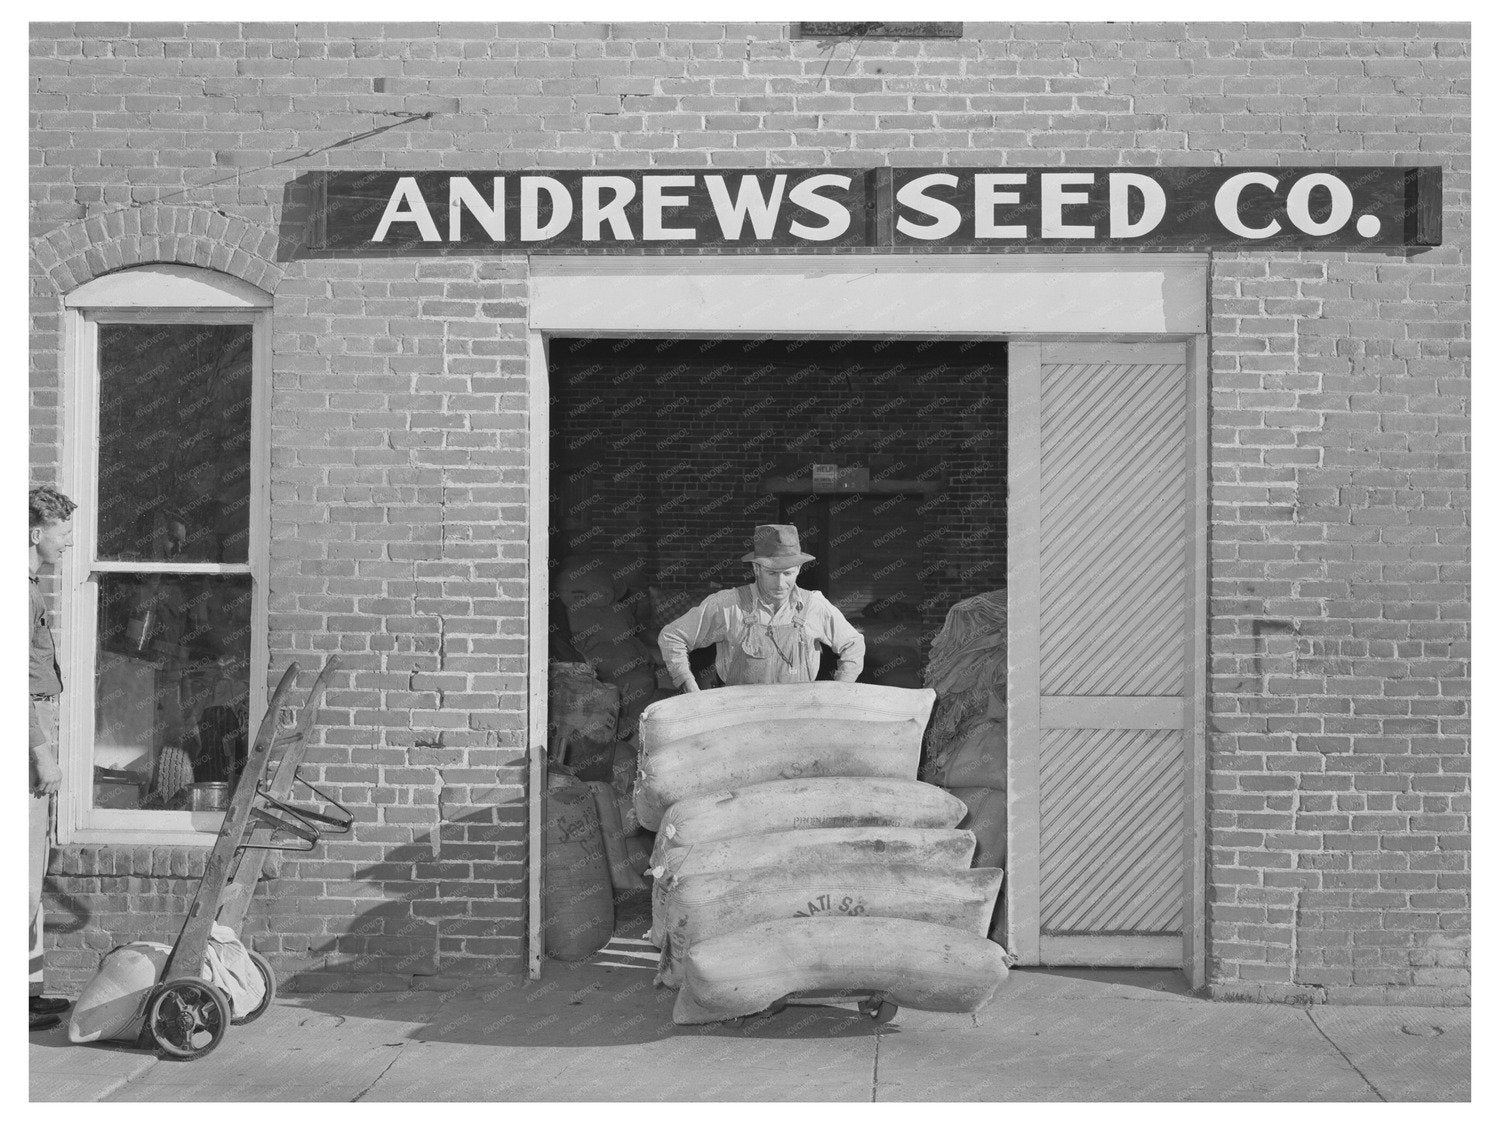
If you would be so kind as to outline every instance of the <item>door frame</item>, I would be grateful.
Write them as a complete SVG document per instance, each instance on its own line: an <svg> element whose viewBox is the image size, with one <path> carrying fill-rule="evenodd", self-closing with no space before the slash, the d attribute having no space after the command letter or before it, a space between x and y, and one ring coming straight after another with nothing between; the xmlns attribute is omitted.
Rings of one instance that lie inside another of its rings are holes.
<svg viewBox="0 0 1500 1124"><path fill-rule="evenodd" d="M1177 340L1185 345L1187 464L1188 476L1186 678L1180 711L1141 700L1139 720L1144 727L1180 723L1184 736L1183 922L1180 951L1164 949L1161 937L1115 936L1101 955L1098 939L1049 936L1044 960L1040 930L1040 747L1044 727L1039 683L1040 591L1037 585L1041 516L1041 371L1045 341L1011 338L1007 369L1010 412L1007 477L1011 484L1007 509L1008 691L1008 837L1004 925L1005 946L1023 964L1152 967L1180 967L1195 991L1206 983L1206 788L1208 525L1208 351L1206 334L1200 333ZM1016 652L1030 649L1030 659L1009 658ZM1097 338L1069 342L1100 343Z"/></svg>
<svg viewBox="0 0 1500 1124"><path fill-rule="evenodd" d="M547 733L547 638L550 392L546 343L551 336L767 338L888 338L894 336L1023 342L1186 341L1193 370L1194 600L1190 669L1196 689L1189 698L1188 828L1182 842L1190 857L1182 968L1192 987L1202 986L1205 969L1203 894L1207 859L1204 814L1206 798L1207 370L1209 254L1087 253L767 255L754 257L536 254L528 257L528 685L527 730L528 804L528 975L542 975L542 865ZM1015 838L1012 833L1006 881L1014 885ZM1026 640L1012 620L1008 648ZM1012 714L1011 751L1022 743Z"/></svg>

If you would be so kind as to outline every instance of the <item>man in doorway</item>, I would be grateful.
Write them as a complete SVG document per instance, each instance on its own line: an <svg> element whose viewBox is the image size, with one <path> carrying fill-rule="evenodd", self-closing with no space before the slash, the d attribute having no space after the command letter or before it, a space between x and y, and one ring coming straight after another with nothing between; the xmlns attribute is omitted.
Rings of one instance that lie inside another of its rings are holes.
<svg viewBox="0 0 1500 1124"><path fill-rule="evenodd" d="M59 698L62 687L54 640L39 588L39 570L56 565L71 542L71 518L77 505L56 488L46 484L29 490L29 647L29 744L30 748L29 869L30 926L29 991L30 1031L56 1026L69 1004L66 1000L44 998L44 961L42 891L50 844L50 807L61 780L58 752Z"/></svg>
<svg viewBox="0 0 1500 1124"><path fill-rule="evenodd" d="M753 564L754 580L748 585L719 591L663 628L657 641L674 683L688 693L700 690L689 664L688 651L716 644L715 670L723 686L813 682L819 670L818 643L838 653L836 681L855 682L864 666L865 639L820 591L800 589L795 583L801 566L815 557L802 552L796 527L789 525L760 525L754 531L754 548L742 560Z"/></svg>

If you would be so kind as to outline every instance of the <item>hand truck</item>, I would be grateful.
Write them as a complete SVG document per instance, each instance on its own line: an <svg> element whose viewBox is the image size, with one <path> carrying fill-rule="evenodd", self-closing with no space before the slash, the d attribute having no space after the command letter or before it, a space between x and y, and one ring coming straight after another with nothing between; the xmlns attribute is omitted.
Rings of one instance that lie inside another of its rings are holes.
<svg viewBox="0 0 1500 1124"><path fill-rule="evenodd" d="M845 992L834 989L814 989L790 994L774 1002L764 1010L723 1020L721 1025L735 1028L771 1017L783 1011L789 1006L824 1007L845 1009L845 1004L853 1002L860 1014L871 1020L874 1025L882 1025L891 1021L899 1011L898 1005L881 993L852 991Z"/></svg>
<svg viewBox="0 0 1500 1124"><path fill-rule="evenodd" d="M239 932L269 850L311 851L323 834L347 834L354 819L347 809L301 776L299 771L323 695L338 666L337 656L330 657L317 677L290 733L279 731L279 715L299 671L297 663L290 665L275 688L232 796L203 875L160 981L148 992L140 1043L153 1044L164 1056L186 1061L206 1055L223 1040L229 1025L248 1024L267 1010L275 996L276 980L270 964L258 952L248 952L265 984L265 997L255 1009L233 1017L229 999L219 987L201 977L210 935L215 921ZM338 811L330 813L288 802L298 784ZM272 752L278 748L281 754L270 783L266 783ZM288 834L301 843L285 841Z"/></svg>

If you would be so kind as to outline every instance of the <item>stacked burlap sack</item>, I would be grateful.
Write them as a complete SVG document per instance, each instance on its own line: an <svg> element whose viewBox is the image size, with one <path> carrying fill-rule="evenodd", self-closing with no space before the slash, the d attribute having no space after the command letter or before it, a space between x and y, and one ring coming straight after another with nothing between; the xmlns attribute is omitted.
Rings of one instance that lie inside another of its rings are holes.
<svg viewBox="0 0 1500 1124"><path fill-rule="evenodd" d="M916 779L922 737L935 697L932 691L821 681L803 685L728 687L656 701L641 715L642 749L634 799L639 822L656 833L651 940L663 951L658 981L680 989L673 1014L677 1024L715 1022L761 1011L789 994L810 990L882 994L893 1003L923 1009L968 1013L987 1003L1007 974L1004 949L986 939L1002 878L1000 869L974 868L975 834L956 827L967 811L960 799Z"/></svg>
<svg viewBox="0 0 1500 1124"><path fill-rule="evenodd" d="M924 685L937 693L937 699L926 734L922 778L961 798L969 812L961 824L976 834L976 866L1003 866L1006 853L1007 804L1006 595L1004 590L982 594L958 602L949 610L943 628L933 642L924 676Z"/></svg>
<svg viewBox="0 0 1500 1124"><path fill-rule="evenodd" d="M650 625L651 604L643 576L643 561L639 557L617 553L575 553L561 561L551 592L565 608L570 644L593 668L599 679L619 688L618 735L621 740L634 739L640 714L657 692L656 664L659 658L654 647L644 637Z"/></svg>
<svg viewBox="0 0 1500 1124"><path fill-rule="evenodd" d="M631 793L637 755L629 744L618 740L619 688L598 679L588 664L553 662L549 669L549 771L545 823L544 886L545 952L555 959L581 961L609 942L615 921L613 891L645 890L642 875L649 862L649 849L637 823Z"/></svg>

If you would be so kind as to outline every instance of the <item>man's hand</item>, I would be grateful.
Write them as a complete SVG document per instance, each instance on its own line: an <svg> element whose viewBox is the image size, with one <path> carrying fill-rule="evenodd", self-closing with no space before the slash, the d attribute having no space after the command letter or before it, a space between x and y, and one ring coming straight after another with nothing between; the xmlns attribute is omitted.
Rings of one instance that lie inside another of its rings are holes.
<svg viewBox="0 0 1500 1124"><path fill-rule="evenodd" d="M688 678L681 687L684 694L689 693L697 693L702 690L695 678Z"/></svg>
<svg viewBox="0 0 1500 1124"><path fill-rule="evenodd" d="M37 780L33 790L34 794L40 796L49 795L58 792L61 779L61 773L55 757L49 750L33 751L33 759Z"/></svg>

